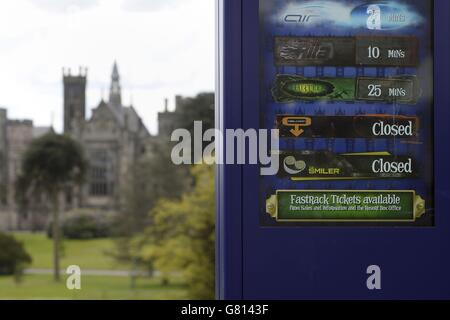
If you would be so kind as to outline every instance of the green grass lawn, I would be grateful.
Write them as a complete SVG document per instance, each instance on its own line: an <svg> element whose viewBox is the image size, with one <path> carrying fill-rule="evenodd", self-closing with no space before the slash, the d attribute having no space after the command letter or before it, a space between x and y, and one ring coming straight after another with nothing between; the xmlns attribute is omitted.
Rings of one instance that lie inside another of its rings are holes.
<svg viewBox="0 0 450 320"><path fill-rule="evenodd" d="M161 280L141 277L137 279L136 287L131 289L130 277L96 276L82 276L81 281L82 290L71 291L66 288L66 280L65 269L70 265L78 265L83 270L91 269L96 270L128 270L129 266L117 263L109 253L114 247L113 239L85 240L84 241L72 240L64 240L64 255L61 261L61 282L57 283L53 281L51 274L45 275L26 275L20 284L16 284L13 277L0 277L0 299L72 299L95 300L138 299L147 300L170 299L186 299L186 291L180 281L175 279L169 286L161 286ZM35 233L21 232L13 234L15 238L24 243L25 249L33 257L33 263L27 268L46 269L52 269L52 240L47 238L44 233Z"/></svg>
<svg viewBox="0 0 450 320"><path fill-rule="evenodd" d="M70 265L77 265L84 269L126 270L130 267L119 263L109 254L114 248L113 240L109 239L83 240L69 240L65 239L63 243L63 256L61 260L61 267L64 268ZM32 265L28 268L48 269L52 268L52 263L53 247L52 240L46 237L45 233L40 233L19 232L13 234L15 238L24 243L25 248L33 259Z"/></svg>
<svg viewBox="0 0 450 320"><path fill-rule="evenodd" d="M81 282L81 290L70 291L66 287L64 276L60 283L55 283L50 275L26 275L20 284L16 284L12 277L0 277L0 299L7 300L48 300L52 299L63 300L142 300L186 299L186 292L182 285L178 284L172 284L168 286L161 286L159 279L138 278L135 289L130 289L130 279L126 277L88 276L82 277Z"/></svg>

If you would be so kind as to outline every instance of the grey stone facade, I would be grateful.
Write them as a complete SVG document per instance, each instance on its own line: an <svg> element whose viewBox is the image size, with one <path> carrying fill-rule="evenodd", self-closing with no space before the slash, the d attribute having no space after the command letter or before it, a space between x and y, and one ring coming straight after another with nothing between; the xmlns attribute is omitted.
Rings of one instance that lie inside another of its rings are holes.
<svg viewBox="0 0 450 320"><path fill-rule="evenodd" d="M108 101L103 100L93 109L90 118L86 118L86 104L87 70L80 68L79 75L71 75L69 70L63 70L64 120L64 133L69 135L81 144L89 164L89 168L86 184L81 188L73 188L67 191L64 211L79 208L89 208L98 210L119 211L123 203L122 191L129 181L129 170L138 159L150 152L152 143L155 138L151 136L133 106L126 106L122 105L120 78L117 65L114 64ZM22 157L32 140L52 130L51 128L35 127L31 120L8 120L6 109L0 109L0 230L35 229L44 229L48 223L49 209L44 198L39 204L33 201L33 205L25 212L19 212L19 208L15 202L14 188L15 182L20 171Z"/></svg>
<svg viewBox="0 0 450 320"><path fill-rule="evenodd" d="M86 185L80 190L72 190L72 194L67 197L68 206L74 208L80 207L101 209L115 211L120 210L123 203L122 191L129 181L129 170L138 159L147 152L146 146L151 136L140 117L132 106L124 106L122 103L120 77L117 65L115 62L111 78L110 92L108 101L101 100L96 108L92 110L91 118L86 119L86 97L87 71L81 69L79 75L73 76L65 72L63 76L64 90L64 131L82 144L84 151L89 163L89 170Z"/></svg>
<svg viewBox="0 0 450 320"><path fill-rule="evenodd" d="M35 205L27 212L19 212L19 208L15 202L15 183L20 172L22 159L24 153L33 139L38 137L50 131L50 127L34 127L32 120L14 120L8 119L6 109L0 109L0 202L0 230L32 229L32 226L45 226L47 218L45 204L41 203Z"/></svg>
<svg viewBox="0 0 450 320"><path fill-rule="evenodd" d="M192 101L191 98L176 96L176 108L174 112L168 111L168 104L166 99L166 110L158 114L159 135L154 137L150 134L133 106L124 106L122 102L120 76L117 64L113 65L108 101L101 100L92 111L91 116L87 119L86 91L88 84L87 70L80 68L78 75L72 75L69 70L63 70L63 89L64 133L69 135L79 142L82 146L89 165L86 183L80 188L67 189L63 211L68 211L79 208L117 212L121 210L124 202L123 196L132 176L130 173L133 166L144 157L158 156L154 146L160 141L169 142L171 133L179 117L182 117ZM15 182L19 173L23 154L33 139L49 132L51 128L35 127L31 120L9 120L5 109L0 109L0 230L41 230L47 227L49 216L49 205L44 199L33 201L33 206L25 212L19 212L19 208L15 202L14 189Z"/></svg>

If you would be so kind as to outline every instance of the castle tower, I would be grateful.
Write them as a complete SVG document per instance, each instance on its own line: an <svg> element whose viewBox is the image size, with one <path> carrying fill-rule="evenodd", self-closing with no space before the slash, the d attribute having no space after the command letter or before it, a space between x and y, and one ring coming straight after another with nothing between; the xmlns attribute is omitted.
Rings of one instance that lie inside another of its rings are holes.
<svg viewBox="0 0 450 320"><path fill-rule="evenodd" d="M87 68L82 68L80 67L78 75L72 77L70 69L66 70L63 69L64 98L64 133L73 133L77 128L73 127L84 122L86 115L86 96L87 74Z"/></svg>
<svg viewBox="0 0 450 320"><path fill-rule="evenodd" d="M109 103L115 110L120 112L122 107L121 93L120 76L118 71L118 67L116 62L114 62L113 71L112 70L111 81L109 100Z"/></svg>

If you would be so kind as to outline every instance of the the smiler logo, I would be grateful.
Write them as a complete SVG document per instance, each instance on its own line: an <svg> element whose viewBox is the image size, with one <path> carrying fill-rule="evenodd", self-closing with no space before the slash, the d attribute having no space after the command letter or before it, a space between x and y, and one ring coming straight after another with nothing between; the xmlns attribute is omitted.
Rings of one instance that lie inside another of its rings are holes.
<svg viewBox="0 0 450 320"><path fill-rule="evenodd" d="M227 129L225 133L217 129L210 129L203 132L203 128L201 120L194 122L194 138L189 130L183 129L178 129L174 130L171 136L171 142L179 142L172 148L171 158L174 165L205 164L211 165L216 164L224 164L229 165L236 164L241 165L246 164L257 165L261 165L260 173L265 176L278 174L279 168L279 130L253 129L249 129L245 131L242 129Z"/></svg>

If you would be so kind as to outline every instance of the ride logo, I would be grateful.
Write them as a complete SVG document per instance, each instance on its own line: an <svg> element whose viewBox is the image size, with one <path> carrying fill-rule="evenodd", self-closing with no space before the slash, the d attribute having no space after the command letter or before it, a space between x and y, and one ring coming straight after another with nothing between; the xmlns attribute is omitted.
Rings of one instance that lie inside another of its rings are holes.
<svg viewBox="0 0 450 320"><path fill-rule="evenodd" d="M419 137L420 123L419 119L415 117L396 115L376 115L336 116L311 116L289 115L277 115L276 128L280 130L280 138L362 138L366 139L379 138L395 138L405 140L417 140Z"/></svg>
<svg viewBox="0 0 450 320"><path fill-rule="evenodd" d="M320 180L375 179L391 179L414 178L418 175L416 163L412 157L408 156L394 156L387 152L350 153L344 154L338 154L328 151L298 151L294 152L281 152L280 159L282 164L278 176L282 178L288 178L295 181Z"/></svg>

